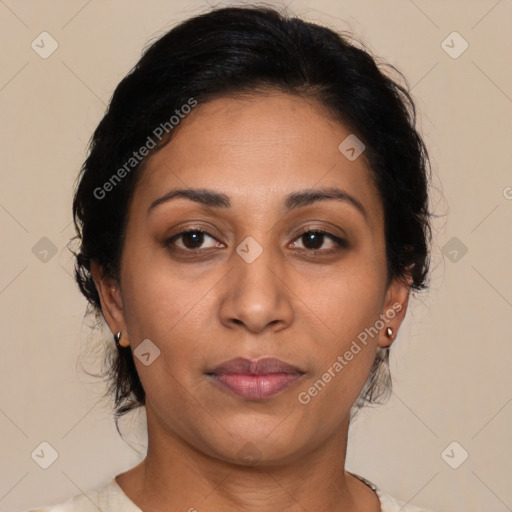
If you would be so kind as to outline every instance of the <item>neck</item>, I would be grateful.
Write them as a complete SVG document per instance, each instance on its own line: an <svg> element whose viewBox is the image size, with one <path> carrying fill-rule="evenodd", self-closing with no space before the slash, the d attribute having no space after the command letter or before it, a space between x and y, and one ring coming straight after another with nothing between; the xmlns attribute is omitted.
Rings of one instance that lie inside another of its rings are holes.
<svg viewBox="0 0 512 512"><path fill-rule="evenodd" d="M148 438L148 449L146 458L135 468L117 478L119 484L131 500L145 512L159 511L164 512L183 510L192 512L204 510L211 512L229 511L238 512L303 512L307 510L326 512L379 511L378 499L371 490L344 470L349 422L348 417L334 439L329 439L321 446L311 451L293 455L285 462L276 463L260 461L252 465L245 465L205 454L171 432L164 430L151 408L147 406Z"/></svg>

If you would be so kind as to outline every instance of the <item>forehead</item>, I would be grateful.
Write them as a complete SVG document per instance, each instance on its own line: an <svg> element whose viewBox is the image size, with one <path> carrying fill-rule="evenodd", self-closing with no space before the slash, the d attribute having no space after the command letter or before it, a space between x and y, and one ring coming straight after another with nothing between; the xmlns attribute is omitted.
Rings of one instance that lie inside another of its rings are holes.
<svg viewBox="0 0 512 512"><path fill-rule="evenodd" d="M212 188L221 190L233 198L233 205L246 200L251 196L258 197L260 201L272 201L297 189L334 186L339 187L358 197L373 218L381 216L381 206L364 153L351 162L337 147L352 133L349 127L336 120L314 99L275 92L231 97L223 97L199 105L181 121L170 142L150 159L139 184L138 199L147 204L170 188L177 186Z"/></svg>

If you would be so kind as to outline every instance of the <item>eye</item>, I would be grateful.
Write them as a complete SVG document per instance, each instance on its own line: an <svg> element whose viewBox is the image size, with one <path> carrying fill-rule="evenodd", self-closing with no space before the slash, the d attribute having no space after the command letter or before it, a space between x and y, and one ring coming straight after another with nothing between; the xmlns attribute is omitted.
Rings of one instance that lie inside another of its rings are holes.
<svg viewBox="0 0 512 512"><path fill-rule="evenodd" d="M338 251L350 247L347 241L331 233L318 229L309 229L301 233L290 245L294 248L312 253L319 253L326 254ZM166 247L192 253L215 248L222 248L226 246L217 240L216 238L206 231L201 229L192 228L180 232L167 239L164 243Z"/></svg>
<svg viewBox="0 0 512 512"><path fill-rule="evenodd" d="M337 251L343 248L348 248L349 246L347 241L343 239L325 231L317 229L313 230L310 229L301 233L296 239L300 242L292 241L292 247L314 252L329 253ZM323 245L327 242L327 248Z"/></svg>
<svg viewBox="0 0 512 512"><path fill-rule="evenodd" d="M188 229L174 235L165 242L165 246L173 246L183 250L191 251L191 252L202 249L208 249L216 247L223 247L224 245L207 232L199 229ZM203 245L207 240L211 240L207 246Z"/></svg>

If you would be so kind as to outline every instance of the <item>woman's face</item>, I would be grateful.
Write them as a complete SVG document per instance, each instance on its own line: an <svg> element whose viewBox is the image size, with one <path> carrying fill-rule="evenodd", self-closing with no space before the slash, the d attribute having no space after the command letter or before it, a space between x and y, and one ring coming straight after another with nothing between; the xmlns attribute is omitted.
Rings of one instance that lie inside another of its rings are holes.
<svg viewBox="0 0 512 512"><path fill-rule="evenodd" d="M268 464L299 458L338 437L348 423L349 411L366 381L378 346L390 345L383 331L390 326L396 331L405 313L408 289L394 280L387 288L383 210L363 155L350 160L338 147L352 132L329 116L316 102L277 92L237 98L221 98L196 107L182 122L170 143L150 159L130 206L121 270L120 294L114 304L102 295L104 312L113 331L123 329L122 344L130 343L136 355L145 354L134 358L146 395L150 432L164 433L218 459L243 462L256 459ZM217 367L234 358L276 358L293 367L298 373L260 369L265 376L246 375L256 368L231 370L239 375L224 375ZM178 194L152 205L175 189L208 190L210 194ZM179 236L186 229L194 232Z"/></svg>

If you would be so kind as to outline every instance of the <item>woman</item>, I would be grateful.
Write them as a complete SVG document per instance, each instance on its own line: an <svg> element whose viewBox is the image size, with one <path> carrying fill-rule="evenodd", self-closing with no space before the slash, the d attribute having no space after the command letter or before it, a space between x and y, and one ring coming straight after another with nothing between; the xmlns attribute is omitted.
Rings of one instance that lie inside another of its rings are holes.
<svg viewBox="0 0 512 512"><path fill-rule="evenodd" d="M148 431L148 455L137 467L117 476L91 494L75 496L60 506L43 509L55 512L99 510L104 512L229 511L420 511L384 494L375 484L344 469L350 419L360 406L384 399L390 394L388 351L405 316L410 292L426 288L429 258L428 153L415 127L415 108L408 91L382 72L368 53L332 30L263 8L221 8L183 22L154 43L116 89L107 112L95 132L74 199L74 218L81 245L76 257L76 278L83 294L112 331L118 353L110 372L117 418L131 410L145 405Z"/></svg>

